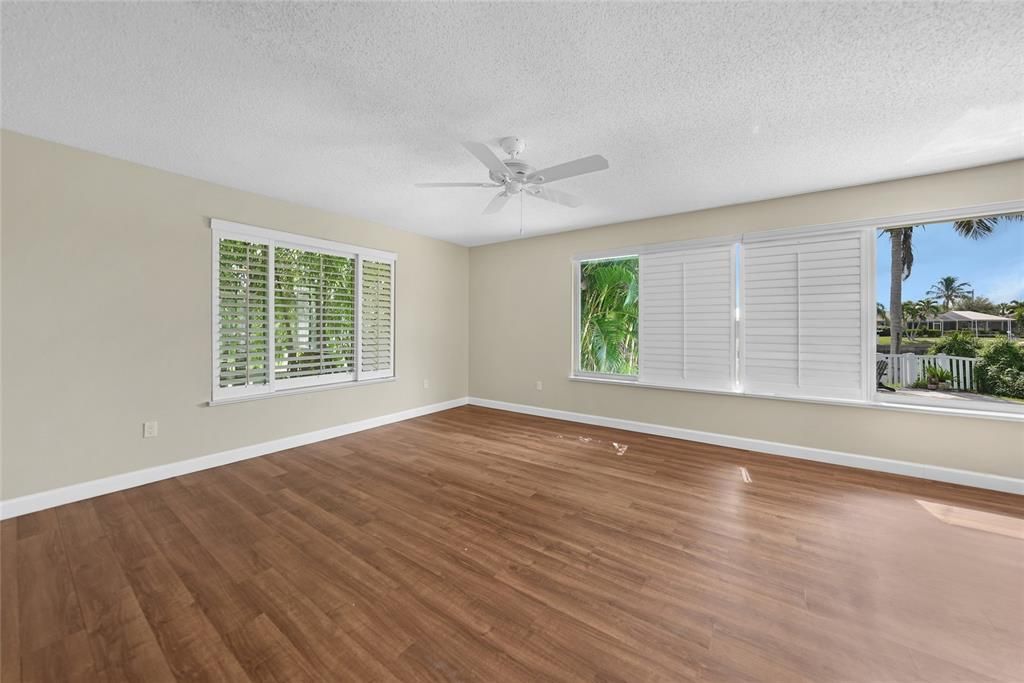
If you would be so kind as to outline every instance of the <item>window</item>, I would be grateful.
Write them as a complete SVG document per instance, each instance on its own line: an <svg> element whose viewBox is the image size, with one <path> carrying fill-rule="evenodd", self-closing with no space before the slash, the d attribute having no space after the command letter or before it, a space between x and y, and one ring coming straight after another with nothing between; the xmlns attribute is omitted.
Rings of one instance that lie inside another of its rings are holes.
<svg viewBox="0 0 1024 683"><path fill-rule="evenodd" d="M274 272L275 384L281 388L306 386L324 381L340 381L354 377L355 359L355 278L356 258L277 246L274 251Z"/></svg>
<svg viewBox="0 0 1024 683"><path fill-rule="evenodd" d="M214 240L214 402L324 385L392 377L394 373L394 254L216 220L211 221Z"/></svg>
<svg viewBox="0 0 1024 683"><path fill-rule="evenodd" d="M625 301L601 308L590 301L617 301L605 292L606 285L620 282L624 263L634 264L639 298L634 378L640 385L811 398L866 400L870 396L866 375L870 329L866 271L872 242L868 229L828 230L773 231L759 234L643 247L638 258L580 261L580 374L615 374L617 365L600 365L602 357L591 349L605 350L607 342L592 339L594 327L602 338L624 338L615 326L609 323L610 333L604 331L606 317L618 320Z"/></svg>
<svg viewBox="0 0 1024 683"><path fill-rule="evenodd" d="M1024 204L1013 202L990 206L991 212L949 211L821 227L760 232L737 237L645 246L575 258L575 376L653 386L816 400L938 407L1017 417L1024 412L1024 288L1024 267L1020 258L1024 236ZM913 277L899 250L909 246L911 232L914 242ZM887 309L886 301L901 302L894 317Z"/></svg>
<svg viewBox="0 0 1024 683"><path fill-rule="evenodd" d="M362 298L361 311L361 371L363 377L385 377L391 375L393 356L392 342L393 300L392 273L393 263L366 259L361 261Z"/></svg>
<svg viewBox="0 0 1024 683"><path fill-rule="evenodd" d="M866 336L864 280L865 251L870 247L870 234L864 230L804 231L792 235L744 235L742 263L742 348L743 388L751 393L832 398L867 399L864 377Z"/></svg>
<svg viewBox="0 0 1024 683"><path fill-rule="evenodd" d="M585 261L578 265L578 351L577 372L594 375L615 375L635 377L638 371L639 258L635 257Z"/></svg>
<svg viewBox="0 0 1024 683"><path fill-rule="evenodd" d="M695 243L686 247L640 255L640 274L642 309L640 325L640 381L659 385L727 390L734 389L736 362L734 313L736 304L735 242L729 241L718 244Z"/></svg>
<svg viewBox="0 0 1024 683"><path fill-rule="evenodd" d="M237 393L249 386L266 385L269 377L268 288L269 266L269 250L267 245L227 238L219 239L217 304L218 328L217 372L219 388L226 393Z"/></svg>
<svg viewBox="0 0 1024 683"><path fill-rule="evenodd" d="M915 222L877 231L878 259L874 275L877 285L874 353L880 368L879 395L888 401L996 411L1024 411L1024 213L1001 213L992 215L977 214L940 222Z"/></svg>
<svg viewBox="0 0 1024 683"><path fill-rule="evenodd" d="M808 398L867 400L870 389L866 376L869 359L870 323L866 272L872 242L869 230L860 228L765 232L761 234L642 247L638 257L579 261L579 351L578 374L582 376L622 374L642 385ZM628 365L604 362L609 339L622 342L619 347L635 349ZM615 324L624 319L634 286L639 291L634 334L628 336ZM632 374L618 369L636 367Z"/></svg>

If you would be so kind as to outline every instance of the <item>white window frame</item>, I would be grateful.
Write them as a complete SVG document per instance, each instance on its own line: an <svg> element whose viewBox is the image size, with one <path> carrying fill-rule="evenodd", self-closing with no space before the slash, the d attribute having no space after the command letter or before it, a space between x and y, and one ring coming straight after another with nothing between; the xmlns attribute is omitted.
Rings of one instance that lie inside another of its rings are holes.
<svg viewBox="0 0 1024 683"><path fill-rule="evenodd" d="M878 392L876 384L875 320L877 243L877 231L885 228L946 222L981 216L1024 212L1024 199L1015 200L820 225L770 230L775 235L862 229L871 237L865 241L873 246L862 251L863 276L861 285L863 330L862 338L864 397L854 399L846 399L778 394L754 393L744 389L743 344L745 333L743 317L743 250L741 245L738 257L737 335L738 375L734 391L659 385L642 381L640 377L584 372L579 370L580 294L580 264L587 261L608 260L637 257L641 254L672 250L707 242L720 242L726 240L742 240L742 235L638 246L579 253L572 256L572 341L569 380L596 382L686 392L735 395L833 405L843 405L1024 422L1024 404L1007 403L995 409L993 404L979 401L972 407L951 407L940 399L929 399ZM766 235L769 230L749 230L749 234ZM639 303L641 318L643 313L642 297Z"/></svg>
<svg viewBox="0 0 1024 683"><path fill-rule="evenodd" d="M622 260L640 257L638 251L618 253L610 256L598 256L591 258L574 258L572 262L573 270L572 336L572 355L570 376L597 379L612 379L624 382L639 383L639 366L637 375L630 375L589 371L582 370L580 366L580 350L581 280L581 267L584 262L589 262L607 260ZM642 316L642 301L640 301L638 315Z"/></svg>
<svg viewBox="0 0 1024 683"><path fill-rule="evenodd" d="M398 254L390 252L213 218L210 222L212 241L212 319L211 323L212 341L212 378L211 405L379 381L389 381L395 378L395 341L396 267ZM276 247L304 250L355 259L355 310L354 365L353 372L318 375L280 380L276 379L275 296L274 258ZM267 297L268 375L266 384L231 387L220 387L219 336L218 318L220 306L219 277L219 243L222 238L263 244L268 246L268 258ZM360 373L361 347L362 262L364 258L375 261L389 263L392 268L390 369Z"/></svg>
<svg viewBox="0 0 1024 683"><path fill-rule="evenodd" d="M357 330L356 370L359 378L363 380L387 378L394 376L395 344L395 322L396 280L395 259L390 260L374 257L366 259L371 261L389 263L391 267L390 318L391 324L391 341L389 345L389 368L384 370L362 371L362 298L363 258L359 257L357 261L357 295L356 299L357 313Z"/></svg>

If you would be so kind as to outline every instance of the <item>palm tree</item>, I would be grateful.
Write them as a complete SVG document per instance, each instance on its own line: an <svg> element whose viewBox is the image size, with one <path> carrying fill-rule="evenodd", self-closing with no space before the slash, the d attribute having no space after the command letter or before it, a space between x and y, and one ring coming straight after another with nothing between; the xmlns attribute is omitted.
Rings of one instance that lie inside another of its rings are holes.
<svg viewBox="0 0 1024 683"><path fill-rule="evenodd" d="M920 309L916 301L904 301L901 307L903 319L909 322L916 322L921 318ZM912 338L915 331L915 328L908 327L908 337Z"/></svg>
<svg viewBox="0 0 1024 683"><path fill-rule="evenodd" d="M938 306L937 302L930 298L925 298L916 302L919 319L920 320L925 322L937 316L940 311L940 307Z"/></svg>
<svg viewBox="0 0 1024 683"><path fill-rule="evenodd" d="M956 302L969 296L972 291L970 283L961 280L954 276L944 276L926 292L931 297L941 301L945 310L950 310Z"/></svg>
<svg viewBox="0 0 1024 683"><path fill-rule="evenodd" d="M938 311L938 307L934 301L930 299L923 299L916 301L905 301L902 305L902 314L905 321L917 323L913 327L913 333L916 333L920 328L920 324L926 320L932 315ZM908 326L908 336L913 336L910 331Z"/></svg>
<svg viewBox="0 0 1024 683"><path fill-rule="evenodd" d="M580 369L587 371L620 374L636 374L638 365L638 258L620 260L588 262L581 265Z"/></svg>
<svg viewBox="0 0 1024 683"><path fill-rule="evenodd" d="M903 330L902 303L902 281L908 278L911 274L914 258L912 244L912 234L915 226L898 227L885 230L890 239L891 254L890 288L890 354L899 354Z"/></svg>
<svg viewBox="0 0 1024 683"><path fill-rule="evenodd" d="M910 277L913 265L913 250L912 237L914 229L924 225L912 225L885 229L890 239L891 253L890 293L891 340L890 353L899 354L903 329L902 310L902 281ZM955 232L968 239L979 239L991 234L999 223L1024 220L1024 214L1006 214L1004 215L954 221L953 225Z"/></svg>
<svg viewBox="0 0 1024 683"><path fill-rule="evenodd" d="M885 307L881 302L876 302L876 320L886 325L889 321L889 317L887 311Z"/></svg>
<svg viewBox="0 0 1024 683"><path fill-rule="evenodd" d="M940 309L936 301L932 298L926 298L918 300L917 304L925 316L929 316L934 315L940 312Z"/></svg>

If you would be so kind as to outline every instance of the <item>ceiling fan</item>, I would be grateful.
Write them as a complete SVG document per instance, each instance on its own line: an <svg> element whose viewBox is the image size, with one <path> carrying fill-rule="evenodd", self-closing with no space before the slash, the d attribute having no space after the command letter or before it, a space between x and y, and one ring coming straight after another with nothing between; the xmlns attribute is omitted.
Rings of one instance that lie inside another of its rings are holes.
<svg viewBox="0 0 1024 683"><path fill-rule="evenodd" d="M501 210L513 195L531 196L562 205L575 208L582 204L582 200L576 196L548 187L548 183L609 168L608 161L601 155L592 155L539 170L519 158L525 148L525 143L520 137L512 136L500 139L500 146L509 158L503 161L484 143L469 141L461 143L467 150L487 167L491 183L472 182L464 183L417 183L415 187L428 188L467 187L482 188L502 188L484 209L483 214L495 213Z"/></svg>

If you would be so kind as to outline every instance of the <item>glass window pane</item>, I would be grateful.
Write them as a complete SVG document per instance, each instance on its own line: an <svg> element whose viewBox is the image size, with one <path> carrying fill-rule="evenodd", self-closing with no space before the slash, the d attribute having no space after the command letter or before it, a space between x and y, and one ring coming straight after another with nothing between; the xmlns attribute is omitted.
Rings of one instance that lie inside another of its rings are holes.
<svg viewBox="0 0 1024 683"><path fill-rule="evenodd" d="M314 376L353 373L355 358L355 312L354 307L355 259L292 248L276 247L275 252L275 380Z"/></svg>
<svg viewBox="0 0 1024 683"><path fill-rule="evenodd" d="M579 371L636 376L638 372L639 347L638 340L639 284L639 258L632 257L612 260L584 261L580 265Z"/></svg>

